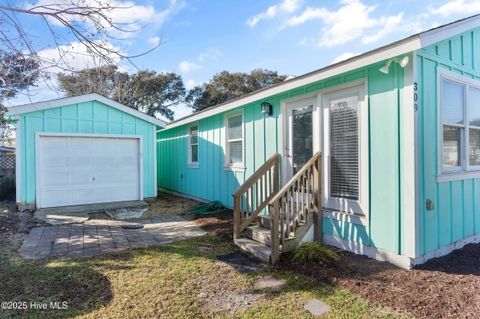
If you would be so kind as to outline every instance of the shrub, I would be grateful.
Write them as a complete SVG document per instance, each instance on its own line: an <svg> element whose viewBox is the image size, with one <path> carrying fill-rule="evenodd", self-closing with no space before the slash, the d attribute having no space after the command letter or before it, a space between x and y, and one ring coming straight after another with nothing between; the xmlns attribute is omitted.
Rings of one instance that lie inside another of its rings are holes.
<svg viewBox="0 0 480 319"><path fill-rule="evenodd" d="M293 252L291 259L294 262L306 264L311 262L314 263L318 263L325 266L333 264L338 261L340 257L337 250L333 248L328 247L318 242L309 242L302 245Z"/></svg>

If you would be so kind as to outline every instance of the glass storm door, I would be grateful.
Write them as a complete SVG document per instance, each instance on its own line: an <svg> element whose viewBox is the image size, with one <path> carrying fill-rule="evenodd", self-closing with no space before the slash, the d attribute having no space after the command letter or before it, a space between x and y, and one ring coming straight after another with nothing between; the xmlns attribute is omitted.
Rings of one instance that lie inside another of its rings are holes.
<svg viewBox="0 0 480 319"><path fill-rule="evenodd" d="M286 145L284 153L285 163L285 177L287 181L295 175L313 155L314 152L313 129L315 102L316 100L313 98L287 104L287 134Z"/></svg>

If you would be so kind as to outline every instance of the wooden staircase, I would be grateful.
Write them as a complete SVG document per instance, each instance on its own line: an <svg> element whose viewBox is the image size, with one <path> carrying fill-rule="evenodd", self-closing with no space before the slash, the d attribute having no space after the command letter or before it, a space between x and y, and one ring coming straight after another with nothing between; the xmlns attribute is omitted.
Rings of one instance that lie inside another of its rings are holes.
<svg viewBox="0 0 480 319"><path fill-rule="evenodd" d="M273 264L277 262L281 253L294 250L304 237L310 227L314 224L314 239L321 241L322 220L319 213L322 201L321 182L322 157L321 153L316 153L295 175L286 185L279 189L280 154L275 154L261 167L233 194L234 200L234 242L241 250L251 254L265 261Z"/></svg>

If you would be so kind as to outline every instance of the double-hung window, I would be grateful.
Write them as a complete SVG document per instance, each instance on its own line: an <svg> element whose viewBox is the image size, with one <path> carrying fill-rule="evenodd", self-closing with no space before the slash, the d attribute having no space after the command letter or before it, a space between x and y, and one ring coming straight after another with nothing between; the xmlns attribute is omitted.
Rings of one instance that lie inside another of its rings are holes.
<svg viewBox="0 0 480 319"><path fill-rule="evenodd" d="M188 164L194 166L199 164L198 155L199 155L199 151L198 130L198 125L193 125L189 127L189 148L188 152L189 156L189 160Z"/></svg>
<svg viewBox="0 0 480 319"><path fill-rule="evenodd" d="M243 114L235 114L227 117L226 122L226 130L227 128L226 137L226 166L232 166L241 167L243 164Z"/></svg>
<svg viewBox="0 0 480 319"><path fill-rule="evenodd" d="M473 171L480 172L480 84L468 78L464 78L458 75L442 70L439 82L440 98L440 130L441 134L440 159L440 163L439 172L445 176L453 176L455 172L460 173L469 173Z"/></svg>

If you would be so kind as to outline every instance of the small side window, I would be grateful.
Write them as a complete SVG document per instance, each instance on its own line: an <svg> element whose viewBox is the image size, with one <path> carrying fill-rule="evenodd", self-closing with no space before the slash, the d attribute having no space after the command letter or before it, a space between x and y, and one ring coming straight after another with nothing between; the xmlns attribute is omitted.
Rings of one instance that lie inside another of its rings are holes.
<svg viewBox="0 0 480 319"><path fill-rule="evenodd" d="M227 151L227 165L232 166L239 166L243 165L243 118L242 114L239 114L228 117L227 122L227 133L226 135L227 139L226 143Z"/></svg>
<svg viewBox="0 0 480 319"><path fill-rule="evenodd" d="M198 125L193 125L195 126L190 126L189 131L189 164L192 165L198 165L199 163L198 156L199 152L198 133Z"/></svg>

